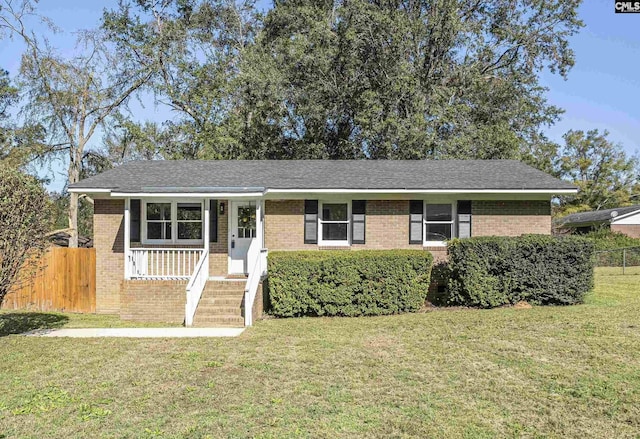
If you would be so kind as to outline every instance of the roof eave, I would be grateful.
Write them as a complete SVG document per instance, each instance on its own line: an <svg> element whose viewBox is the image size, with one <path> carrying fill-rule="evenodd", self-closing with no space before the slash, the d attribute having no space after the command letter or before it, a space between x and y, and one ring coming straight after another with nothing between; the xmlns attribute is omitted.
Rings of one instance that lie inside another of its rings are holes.
<svg viewBox="0 0 640 439"><path fill-rule="evenodd" d="M577 189L562 188L550 189L465 189L461 188L445 189L396 189L320 188L222 188L207 190L193 190L201 188L181 188L185 190L174 188L154 188L153 190L127 191L103 188L92 188L72 187L67 190L72 193L90 193L109 194L115 197L138 196L150 197L157 196L205 196L227 194L242 196L253 195L257 194L261 195L272 193L276 194L281 193L364 193L379 194L383 193L396 194L453 194L457 193L474 194L546 194L550 195L565 194L577 194Z"/></svg>

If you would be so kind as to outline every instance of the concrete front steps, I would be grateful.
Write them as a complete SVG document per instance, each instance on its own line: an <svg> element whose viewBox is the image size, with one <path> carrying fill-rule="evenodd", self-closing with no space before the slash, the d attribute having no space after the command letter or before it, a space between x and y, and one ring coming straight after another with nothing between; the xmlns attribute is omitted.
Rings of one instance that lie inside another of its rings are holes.
<svg viewBox="0 0 640 439"><path fill-rule="evenodd" d="M206 284L196 311L193 327L244 327L243 307L243 303L245 282L221 280L209 280Z"/></svg>

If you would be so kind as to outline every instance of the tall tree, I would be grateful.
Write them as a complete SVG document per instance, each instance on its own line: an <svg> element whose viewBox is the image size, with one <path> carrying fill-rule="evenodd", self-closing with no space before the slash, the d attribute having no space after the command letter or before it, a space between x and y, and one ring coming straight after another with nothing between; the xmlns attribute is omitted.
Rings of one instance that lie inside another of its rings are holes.
<svg viewBox="0 0 640 439"><path fill-rule="evenodd" d="M122 70L113 69L117 64L116 56L104 42L104 36L98 31L87 31L80 34L78 53L66 58L56 52L48 43L46 39L40 38L26 27L25 18L37 15L33 3L27 0L20 1L2 0L0 11L0 27L25 43L26 51L23 55L20 70L20 84L27 96L27 104L24 110L29 122L40 125L46 130L48 153L55 156L65 155L68 162L67 178L69 185L79 181L82 171L82 164L90 142L96 132L120 107L127 105L128 98L150 78L150 71L143 66ZM71 237L68 246L77 247L78 195L73 193L69 195L68 221Z"/></svg>
<svg viewBox="0 0 640 439"><path fill-rule="evenodd" d="M9 155L11 148L11 136L12 138L10 123L10 107L18 100L18 90L11 82L7 71L0 68L0 159L5 160Z"/></svg>
<svg viewBox="0 0 640 439"><path fill-rule="evenodd" d="M11 81L8 72L0 68L0 160L5 165L23 168L29 165L34 159L39 158L43 148L42 137L43 131L41 126L27 124L22 126L18 124L15 115L17 111L16 105L19 103L19 90L15 83Z"/></svg>
<svg viewBox="0 0 640 439"><path fill-rule="evenodd" d="M120 136L140 146L146 144L166 158L206 158L221 159L237 157L238 137L228 115L234 111L234 79L238 74L240 62L246 49L253 41L259 17L252 0L138 0L128 1L122 0L117 9L104 11L102 25L109 40L115 44L120 65L125 69L136 68L141 65L154 72L147 85L158 103L170 109L176 115L161 126L152 123L124 124ZM151 139L163 141L157 146L150 145Z"/></svg>
<svg viewBox="0 0 640 439"><path fill-rule="evenodd" d="M590 130L586 132L578 130L571 130L564 135L565 146L559 151L558 168L561 176L575 184L579 189L577 196L561 199L564 213L571 213L579 211L603 209L627 205L636 202L640 194L640 171L638 157L628 157L621 145L608 140L608 131L600 134L598 130Z"/></svg>
<svg viewBox="0 0 640 439"><path fill-rule="evenodd" d="M567 40L582 26L576 12L578 3L558 0L389 0L278 0L266 17L263 30L243 72L243 139L270 138L273 148L265 153L272 157L381 158L515 158L528 155L548 142L541 132L544 126L555 121L561 110L548 104L544 96L546 89L539 84L538 75L545 68L565 76L575 60Z"/></svg>

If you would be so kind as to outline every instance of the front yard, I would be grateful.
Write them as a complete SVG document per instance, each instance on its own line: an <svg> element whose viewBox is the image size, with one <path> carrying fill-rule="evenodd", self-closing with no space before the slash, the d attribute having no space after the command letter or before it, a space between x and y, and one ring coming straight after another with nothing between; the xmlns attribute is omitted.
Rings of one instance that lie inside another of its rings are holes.
<svg viewBox="0 0 640 439"><path fill-rule="evenodd" d="M0 376L0 437L384 437L637 437L640 426L640 276L598 276L596 289L583 306L523 309L449 310L399 316L367 318L312 318L262 321L236 339L54 339L8 335L0 338L1 371ZM72 317L56 326L84 326L79 320L106 319L111 326L120 324L105 317Z"/></svg>

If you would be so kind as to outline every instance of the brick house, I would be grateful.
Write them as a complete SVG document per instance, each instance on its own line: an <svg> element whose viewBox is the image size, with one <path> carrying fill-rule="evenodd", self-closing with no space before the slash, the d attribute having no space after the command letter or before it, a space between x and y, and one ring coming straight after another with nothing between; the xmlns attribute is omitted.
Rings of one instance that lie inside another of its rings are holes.
<svg viewBox="0 0 640 439"><path fill-rule="evenodd" d="M640 238L640 205L632 205L623 207L576 213L560 218L557 222L557 227L575 231L579 233L585 233L598 228L604 227L608 228L612 231L621 233L634 238Z"/></svg>
<svg viewBox="0 0 640 439"><path fill-rule="evenodd" d="M266 273L267 252L275 250L372 249L414 248L432 252L437 260L446 257L446 240L456 237L499 235L512 236L526 233L547 234L551 232L550 200L554 195L576 193L573 186L517 161L502 160L380 161L306 161L144 161L128 163L70 186L69 191L89 194L94 200L94 242L97 260L96 310L102 313L118 313L125 319L183 322L187 325L250 325L261 312L261 280Z"/></svg>

